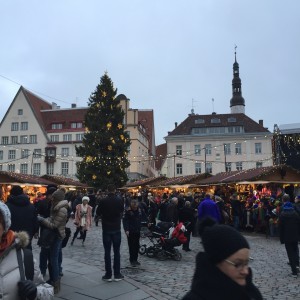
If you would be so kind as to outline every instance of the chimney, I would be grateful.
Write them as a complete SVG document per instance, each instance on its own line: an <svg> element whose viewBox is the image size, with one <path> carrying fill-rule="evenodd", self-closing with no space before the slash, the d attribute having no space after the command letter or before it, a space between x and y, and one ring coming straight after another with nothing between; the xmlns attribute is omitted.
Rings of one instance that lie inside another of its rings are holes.
<svg viewBox="0 0 300 300"><path fill-rule="evenodd" d="M72 103L71 106L71 108L76 108L76 103Z"/></svg>
<svg viewBox="0 0 300 300"><path fill-rule="evenodd" d="M263 120L259 120L259 126L260 124L263 128Z"/></svg>
<svg viewBox="0 0 300 300"><path fill-rule="evenodd" d="M54 109L52 110L57 109L57 104L54 102L52 102L52 109Z"/></svg>
<svg viewBox="0 0 300 300"><path fill-rule="evenodd" d="M179 123L175 122L175 128L177 128L178 124Z"/></svg>

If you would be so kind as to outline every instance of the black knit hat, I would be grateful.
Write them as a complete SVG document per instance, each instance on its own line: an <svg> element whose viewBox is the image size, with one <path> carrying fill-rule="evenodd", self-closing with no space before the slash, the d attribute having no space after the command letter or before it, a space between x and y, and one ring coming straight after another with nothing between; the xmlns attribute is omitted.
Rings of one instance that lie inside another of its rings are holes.
<svg viewBox="0 0 300 300"><path fill-rule="evenodd" d="M202 237L202 243L205 251L209 259L212 263L216 264L231 256L233 254L239 250L245 248L250 248L248 243L244 236L239 233L236 229L227 225L219 225L217 224L210 226L211 224L203 228Z"/></svg>
<svg viewBox="0 0 300 300"><path fill-rule="evenodd" d="M15 185L16 186L12 186L10 193L10 194L14 196L18 196L22 194L23 194L23 190L21 186Z"/></svg>
<svg viewBox="0 0 300 300"><path fill-rule="evenodd" d="M47 186L47 189L45 194L48 195L50 195L54 193L57 189L57 185L51 184Z"/></svg>

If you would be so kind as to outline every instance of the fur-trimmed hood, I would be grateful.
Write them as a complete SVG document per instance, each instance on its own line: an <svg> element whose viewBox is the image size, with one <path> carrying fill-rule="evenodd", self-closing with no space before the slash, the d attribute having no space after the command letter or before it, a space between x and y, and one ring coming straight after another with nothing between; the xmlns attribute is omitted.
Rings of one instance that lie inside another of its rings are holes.
<svg viewBox="0 0 300 300"><path fill-rule="evenodd" d="M15 232L15 244L20 247L23 248L27 247L29 245L30 239L28 233L24 231L19 231L21 232Z"/></svg>

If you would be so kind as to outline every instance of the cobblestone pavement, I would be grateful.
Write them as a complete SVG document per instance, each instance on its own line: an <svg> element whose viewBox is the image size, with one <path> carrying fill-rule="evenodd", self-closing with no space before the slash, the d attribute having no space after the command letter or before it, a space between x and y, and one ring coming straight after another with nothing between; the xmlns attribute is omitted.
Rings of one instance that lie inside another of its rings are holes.
<svg viewBox="0 0 300 300"><path fill-rule="evenodd" d="M160 261L155 258L150 258L145 255L138 257L141 263L141 267L137 269L129 268L129 258L127 240L123 234L121 248L121 261L122 273L128 277L151 289L153 293L163 294L165 299L181 299L184 294L189 290L195 266L195 256L202 248L199 237L192 238L190 246L192 252L186 252L178 248L182 254L182 261L176 261L169 259L164 261ZM255 283L259 288L265 299L275 300L300 299L300 277L294 278L290 276L291 272L290 268L287 264L287 257L284 246L280 244L278 238L267 238L261 234L244 233L250 244L252 261L251 266L253 273ZM99 266L99 278L104 274L104 252L102 244L102 232L100 222L98 227L94 226L87 234L87 237L84 248L80 240L76 240L73 246L70 246L70 240L67 247L62 250L64 256L89 265ZM73 234L75 230L74 224L69 223ZM35 247L35 257L39 249Z"/></svg>

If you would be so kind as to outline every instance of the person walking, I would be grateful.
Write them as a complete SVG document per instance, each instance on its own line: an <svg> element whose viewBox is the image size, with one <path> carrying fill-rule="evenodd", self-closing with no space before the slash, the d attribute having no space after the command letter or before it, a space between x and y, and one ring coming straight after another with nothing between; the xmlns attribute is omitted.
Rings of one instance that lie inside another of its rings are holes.
<svg viewBox="0 0 300 300"><path fill-rule="evenodd" d="M209 217L213 218L217 223L220 223L221 219L221 217L219 209L216 203L211 199L211 195L210 194L206 194L204 200L199 204L198 209L198 216L199 222L203 219Z"/></svg>
<svg viewBox="0 0 300 300"><path fill-rule="evenodd" d="M60 290L60 262L59 260L62 242L65 236L65 231L66 221L68 217L68 201L64 199L65 195L64 190L58 189L52 194L51 201L51 206L50 217L46 218L46 219L40 216L38 218L40 223L44 226L50 229L57 231L57 235L49 250L50 263L51 267L50 272L50 280L48 281L54 288L54 293L57 294Z"/></svg>
<svg viewBox="0 0 300 300"><path fill-rule="evenodd" d="M0 282L1 299L16 299L39 300L53 300L53 287L48 284L46 284L39 269L35 264L31 250L26 247L29 242L29 235L26 231L14 232L11 228L11 214L9 208L4 203L0 202ZM18 256L20 259L21 264L19 265Z"/></svg>
<svg viewBox="0 0 300 300"><path fill-rule="evenodd" d="M123 226L125 233L127 237L129 249L129 258L131 266L135 267L140 265L140 262L138 260L139 245L141 225L142 219L142 213L140 208L139 207L138 202L136 199L132 199L130 203L130 207L128 207L125 211L123 219Z"/></svg>
<svg viewBox="0 0 300 300"><path fill-rule="evenodd" d="M29 197L24 193L22 187L17 185L11 187L12 188L6 204L10 210L11 214L11 230L16 231L26 231L29 236L29 242L26 248L32 249L32 240L34 236L37 237L38 233L39 225L37 219L37 214L34 205L30 203Z"/></svg>
<svg viewBox="0 0 300 300"><path fill-rule="evenodd" d="M293 277L297 277L299 272L299 251L298 242L300 239L300 217L289 200L290 200L290 196L286 193L283 197L283 208L279 216L279 222L280 242L285 245L286 250L289 261L291 268Z"/></svg>
<svg viewBox="0 0 300 300"><path fill-rule="evenodd" d="M97 210L97 215L101 217L102 227L102 236L104 249L105 269L105 274L102 278L102 280L107 281L112 281L111 251L111 246L113 246L114 258L113 266L114 278L115 281L121 281L124 277L120 271L120 256L121 234L121 220L124 209L124 204L122 198L116 195L116 190L114 185L108 185L107 189L108 193L107 197L100 200Z"/></svg>
<svg viewBox="0 0 300 300"><path fill-rule="evenodd" d="M76 207L75 218L74 223L76 226L76 230L73 236L71 243L72 246L79 232L83 233L82 234L82 246L84 246L85 238L86 240L87 231L91 228L92 222L92 207L88 204L90 200L88 196L84 196L82 199L82 204L78 204Z"/></svg>
<svg viewBox="0 0 300 300"><path fill-rule="evenodd" d="M199 233L202 239L204 251L197 254L196 261L196 267L190 291L181 300L218 300L222 299L227 300L263 300L262 296L259 290L252 282L252 272L250 267L248 266L250 257L249 245L246 239L235 229L227 225L217 225L214 219L208 218L201 221Z"/></svg>

